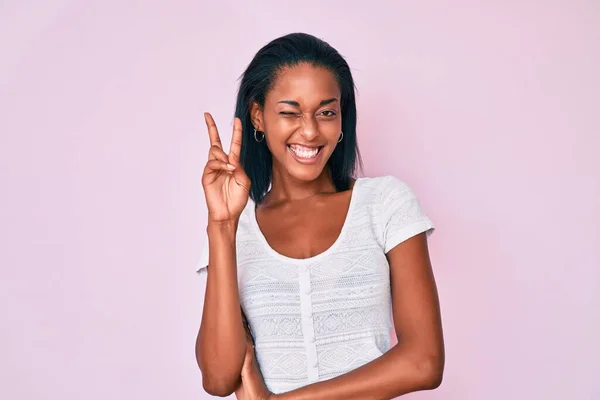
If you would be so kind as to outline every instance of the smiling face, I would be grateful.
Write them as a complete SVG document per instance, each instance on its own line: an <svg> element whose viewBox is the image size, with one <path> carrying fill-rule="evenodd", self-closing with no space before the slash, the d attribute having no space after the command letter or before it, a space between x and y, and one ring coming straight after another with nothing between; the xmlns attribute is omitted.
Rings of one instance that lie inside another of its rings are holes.
<svg viewBox="0 0 600 400"><path fill-rule="evenodd" d="M277 76L274 86L267 94L263 109L257 103L253 104L251 111L252 120L257 130L265 133L265 140L273 158L273 172L303 181L311 181L317 179L322 173L340 138L342 122L340 99L342 94L334 74L327 69L303 63L296 66L284 68Z"/></svg>

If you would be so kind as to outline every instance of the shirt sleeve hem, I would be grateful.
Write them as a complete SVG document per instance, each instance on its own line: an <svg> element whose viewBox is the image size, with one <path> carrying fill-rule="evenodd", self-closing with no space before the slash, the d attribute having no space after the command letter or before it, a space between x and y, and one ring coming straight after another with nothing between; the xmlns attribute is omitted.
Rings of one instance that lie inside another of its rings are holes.
<svg viewBox="0 0 600 400"><path fill-rule="evenodd" d="M207 266L203 266L205 267L199 267L196 269L196 273L199 275L206 275L207 273Z"/></svg>
<svg viewBox="0 0 600 400"><path fill-rule="evenodd" d="M386 254L399 244L407 240L416 235L421 233L426 232L428 238L433 233L435 228L432 222L429 218L425 217L406 226L395 234L393 237L387 239L386 242L384 252Z"/></svg>

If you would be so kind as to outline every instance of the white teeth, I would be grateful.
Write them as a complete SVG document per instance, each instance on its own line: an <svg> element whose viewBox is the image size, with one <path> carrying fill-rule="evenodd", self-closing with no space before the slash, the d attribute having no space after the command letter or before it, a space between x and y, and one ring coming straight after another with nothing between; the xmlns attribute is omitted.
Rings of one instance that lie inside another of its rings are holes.
<svg viewBox="0 0 600 400"><path fill-rule="evenodd" d="M316 157L319 152L319 148L310 148L302 146L294 145L290 145L289 147L291 151L293 151L296 156L303 158L307 158L307 159Z"/></svg>

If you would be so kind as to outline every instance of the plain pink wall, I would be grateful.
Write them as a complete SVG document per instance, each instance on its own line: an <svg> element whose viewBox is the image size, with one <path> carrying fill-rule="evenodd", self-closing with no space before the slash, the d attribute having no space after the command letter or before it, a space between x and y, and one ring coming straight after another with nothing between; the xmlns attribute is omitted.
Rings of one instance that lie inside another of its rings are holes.
<svg viewBox="0 0 600 400"><path fill-rule="evenodd" d="M442 304L447 351L446 379L439 390L405 397L432 400L599 399L600 275L600 117L600 4L592 1L473 1L392 2L306 1L302 3L222 1L81 1L27 2L11 0L0 4L0 241L0 399L204 399L193 348L201 311L203 282L194 271L206 222L200 177L209 147L201 113L211 110L228 141L238 77L257 50L274 37L293 31L307 31L326 39L348 58L359 90L359 137L367 175L394 174L413 186L438 228L430 243Z"/></svg>

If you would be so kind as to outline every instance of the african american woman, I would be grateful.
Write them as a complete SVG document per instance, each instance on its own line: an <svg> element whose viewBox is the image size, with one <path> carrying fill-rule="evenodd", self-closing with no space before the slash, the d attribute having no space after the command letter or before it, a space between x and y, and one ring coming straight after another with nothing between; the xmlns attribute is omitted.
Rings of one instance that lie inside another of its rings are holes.
<svg viewBox="0 0 600 400"><path fill-rule="evenodd" d="M434 389L441 384L444 366L444 349L439 302L426 239L435 230L432 221L426 216L413 189L395 176L355 177L361 161L357 145L355 88L350 68L342 56L327 43L309 34L295 33L275 39L258 51L240 79L231 145L226 153L212 116L205 114L211 145L202 180L208 212L206 241L197 270L207 278L202 318L196 344L196 357L202 374L204 390L219 397L234 394L244 400L304 399L317 400L391 399L410 392ZM391 346L392 322L399 342Z"/></svg>

